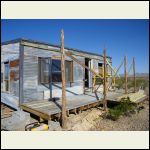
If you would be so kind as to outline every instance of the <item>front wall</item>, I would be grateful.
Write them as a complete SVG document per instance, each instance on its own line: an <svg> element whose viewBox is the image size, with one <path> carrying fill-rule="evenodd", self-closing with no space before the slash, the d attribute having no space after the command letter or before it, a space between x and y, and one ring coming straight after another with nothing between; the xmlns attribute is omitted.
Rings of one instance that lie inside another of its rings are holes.
<svg viewBox="0 0 150 150"><path fill-rule="evenodd" d="M49 97L49 92L48 88L38 84L38 57L59 57L60 59L60 53L54 51L44 50L43 49L30 47L24 46L24 70L23 68L24 76L24 82L23 89L24 87L24 92L23 96L25 101L40 100ZM78 94L83 94L83 88L84 70L78 63L74 62L73 63L73 74L74 82L72 83L72 87L70 87L70 83L66 85L66 92L67 96L70 96ZM16 80L18 77L19 64L15 63L13 63L12 65L11 63L10 77L10 92L11 92L17 96L19 96L19 81L18 79ZM13 43L15 44L11 44L3 45L1 47L1 59L5 58L7 54L16 57L16 55L19 55L19 43ZM61 83L59 83L52 87L53 91L52 90L53 97L61 97ZM100 61L96 59L91 59L91 64L92 68L97 70L98 68L98 62L100 62ZM75 57L83 63L84 63L85 58L83 57L77 56L73 56ZM91 75L90 83L92 86L92 77ZM3 66L1 63L1 70L3 70ZM66 57L67 60L72 60L68 57ZM11 78L15 73L14 79ZM1 89L3 88L3 84L1 84ZM86 56L86 53L84 57L88 57L89 55ZM103 63L103 58L102 61Z"/></svg>
<svg viewBox="0 0 150 150"><path fill-rule="evenodd" d="M29 47L25 46L24 49L24 64L23 68L24 76L23 75L24 83L23 87L24 91L24 102L29 101L36 100L47 99L48 98L50 94L49 89L44 86L40 84L38 84L38 57L60 57L60 53L57 52L44 50L36 48ZM83 80L84 70L80 65L75 62L73 62L73 71L74 83L72 83L72 87L70 87L70 84L67 84L66 87L66 95L69 96L81 94L83 94ZM61 83L58 83L53 86L52 87L52 93L53 97L61 97ZM84 58L82 57L76 56L77 60L78 59L84 63ZM72 60L68 57L66 57L67 60Z"/></svg>

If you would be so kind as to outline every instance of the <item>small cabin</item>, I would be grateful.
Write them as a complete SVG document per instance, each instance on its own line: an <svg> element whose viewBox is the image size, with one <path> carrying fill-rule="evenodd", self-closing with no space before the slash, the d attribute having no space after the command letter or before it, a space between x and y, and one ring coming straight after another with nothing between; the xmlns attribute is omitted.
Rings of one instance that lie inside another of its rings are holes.
<svg viewBox="0 0 150 150"><path fill-rule="evenodd" d="M32 40L26 39L17 39L15 40L9 41L1 43L1 91L11 93L19 97L21 103L39 100L46 100L52 98L61 98L61 58L60 47L61 46ZM66 97L77 95L83 95L87 91L92 92L93 88L93 76L92 72L88 70L75 61L70 57L69 58L66 54L65 59L65 65L66 87ZM93 53L77 49L65 47L65 52L71 52L72 56L78 60L81 63L85 65L89 68L92 69L99 74L103 76L103 55ZM109 65L107 65L107 74L110 75L112 74L111 69ZM107 55L107 61L112 65L112 58ZM99 90L100 91L104 90L103 89L102 83L100 83ZM107 78L109 86L111 86L111 78Z"/></svg>

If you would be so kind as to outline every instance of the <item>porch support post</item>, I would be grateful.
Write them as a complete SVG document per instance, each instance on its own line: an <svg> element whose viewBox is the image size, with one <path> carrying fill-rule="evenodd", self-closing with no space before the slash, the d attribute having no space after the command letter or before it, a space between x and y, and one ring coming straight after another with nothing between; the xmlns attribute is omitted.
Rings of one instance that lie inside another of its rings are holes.
<svg viewBox="0 0 150 150"><path fill-rule="evenodd" d="M66 111L66 86L65 71L65 58L64 43L64 32L65 31L61 30L61 70L62 84L62 126L65 130L66 126L66 122L67 118Z"/></svg>

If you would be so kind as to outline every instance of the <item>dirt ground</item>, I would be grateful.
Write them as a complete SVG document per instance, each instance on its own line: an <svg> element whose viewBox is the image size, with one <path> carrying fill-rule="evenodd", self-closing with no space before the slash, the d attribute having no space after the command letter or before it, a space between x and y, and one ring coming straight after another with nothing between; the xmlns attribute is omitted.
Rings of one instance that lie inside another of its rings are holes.
<svg viewBox="0 0 150 150"><path fill-rule="evenodd" d="M84 111L80 114L76 115L72 114L68 118L68 125L67 123L68 130L73 131L149 131L149 101L147 100L142 103L138 105L141 106L145 106L140 111L135 113L136 114L131 114L127 116L121 116L117 121L113 121L108 119L104 119L100 116L105 112L100 108L93 108L86 111Z"/></svg>

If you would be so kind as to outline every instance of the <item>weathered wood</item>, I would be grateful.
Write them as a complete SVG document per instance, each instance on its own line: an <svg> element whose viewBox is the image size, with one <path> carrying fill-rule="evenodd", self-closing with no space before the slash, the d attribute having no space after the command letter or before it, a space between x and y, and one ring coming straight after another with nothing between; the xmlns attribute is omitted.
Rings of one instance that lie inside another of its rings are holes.
<svg viewBox="0 0 150 150"><path fill-rule="evenodd" d="M52 99L52 67L49 67L49 76L50 74L49 78L50 84L49 82L50 95L50 99ZM49 62L49 66L52 66L52 59L50 57Z"/></svg>
<svg viewBox="0 0 150 150"><path fill-rule="evenodd" d="M120 65L117 69L115 74L114 75L115 77L122 66L124 62L123 60Z"/></svg>
<svg viewBox="0 0 150 150"><path fill-rule="evenodd" d="M104 49L104 74L103 87L104 103L104 108L105 112L107 108L107 104L106 93L106 68L107 70L106 65L106 49Z"/></svg>
<svg viewBox="0 0 150 150"><path fill-rule="evenodd" d="M134 81L134 92L136 92L136 78L135 65L135 59L133 57L133 69Z"/></svg>
<svg viewBox="0 0 150 150"><path fill-rule="evenodd" d="M61 70L62 84L62 127L65 128L66 128L66 118L67 120L66 116L67 118L66 113L66 86L65 71L65 58L64 43L64 32L62 29L61 34Z"/></svg>
<svg viewBox="0 0 150 150"><path fill-rule="evenodd" d="M34 114L37 116L41 117L41 118L45 119L45 114L48 116L46 116L48 119L51 115L51 119L56 118L58 118L61 113L62 115L62 111L61 107L62 105L62 101L61 99L57 101L57 105L56 106L56 102L47 100L43 100L43 104L42 105L42 101L39 100L22 104L23 105L22 109L29 112L29 113ZM70 100L68 97L67 102L67 110L66 114L68 115L69 112L75 113L75 107L78 110L83 110L88 109L88 104L90 108L91 107L94 107L103 101L97 101L97 99L90 97L89 98L86 94L85 96L80 98L80 96L78 97L77 95L76 97L73 101L72 97Z"/></svg>
<svg viewBox="0 0 150 150"><path fill-rule="evenodd" d="M127 94L127 57L125 55L124 60L124 71L125 83L125 94Z"/></svg>
<svg viewBox="0 0 150 150"><path fill-rule="evenodd" d="M44 45L44 44L33 43L26 41L21 41L21 43L22 45L31 47L36 48L47 50L56 52L60 52L59 49L59 47L53 46ZM100 60L100 62L103 58L103 56L88 54L86 54L82 52L78 51L79 52L71 50L69 48L69 52L70 50L73 54L73 55L85 57L92 59ZM111 57L109 57L107 58L110 59L111 62ZM68 49L64 49L67 50L68 50Z"/></svg>
<svg viewBox="0 0 150 150"><path fill-rule="evenodd" d="M64 53L74 61L79 64L84 68L85 68L94 74L98 76L102 79L103 79L99 74L92 69L87 66L86 65L82 63L77 59L73 56L72 57L72 53L70 52L66 52Z"/></svg>
<svg viewBox="0 0 150 150"><path fill-rule="evenodd" d="M38 116L44 119L48 120L52 119L49 117L51 116L47 114L36 109L31 109L33 108L28 106L22 105L21 104L21 108L26 111L36 115L37 116Z"/></svg>

